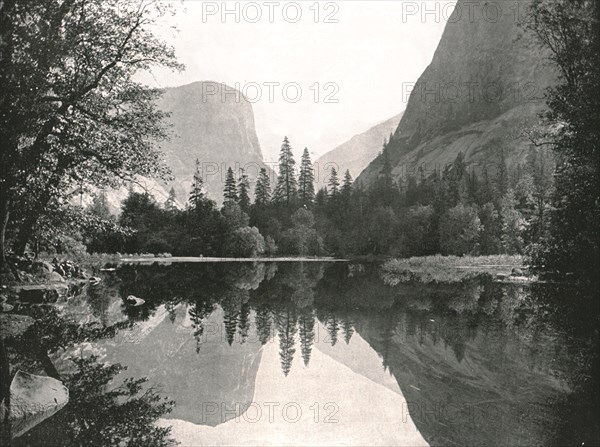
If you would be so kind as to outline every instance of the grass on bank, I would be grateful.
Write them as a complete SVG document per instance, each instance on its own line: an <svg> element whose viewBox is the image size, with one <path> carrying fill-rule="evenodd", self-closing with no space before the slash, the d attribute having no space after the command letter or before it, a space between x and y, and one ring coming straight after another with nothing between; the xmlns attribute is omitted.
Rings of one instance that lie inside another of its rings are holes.
<svg viewBox="0 0 600 447"><path fill-rule="evenodd" d="M417 257L402 259L393 259L386 262L382 268L382 276L386 283L393 285L405 282L417 281L422 283L443 282L457 282L484 274L496 275L500 274L509 275L514 268L524 268L524 257L507 255L473 256L460 257L435 255L437 256Z"/></svg>

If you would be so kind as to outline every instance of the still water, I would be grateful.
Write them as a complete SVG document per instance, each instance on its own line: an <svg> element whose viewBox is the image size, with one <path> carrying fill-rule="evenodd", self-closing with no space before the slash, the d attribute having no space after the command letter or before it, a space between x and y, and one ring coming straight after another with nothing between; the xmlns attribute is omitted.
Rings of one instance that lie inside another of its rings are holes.
<svg viewBox="0 0 600 447"><path fill-rule="evenodd" d="M66 444L108 442L112 431L129 433L121 445L149 434L145 445L164 445L170 438L185 446L210 445L462 445L473 446L538 445L592 445L600 442L598 419L598 334L593 306L584 291L550 285L498 284L484 277L460 283L439 285L386 285L376 264L276 263L121 265L113 272L103 272L101 284L74 291L40 330L49 333L50 356L61 374L72 375L70 405L14 442L18 445L46 445L43 440L60 439ZM150 398L124 405L126 394L106 398L108 390L147 377L138 388ZM106 372L107 365L120 364L128 368L110 375L92 369L92 364ZM146 301L141 307L127 307L123 299L131 294ZM157 405L165 405L168 398L170 412L151 409Z"/></svg>

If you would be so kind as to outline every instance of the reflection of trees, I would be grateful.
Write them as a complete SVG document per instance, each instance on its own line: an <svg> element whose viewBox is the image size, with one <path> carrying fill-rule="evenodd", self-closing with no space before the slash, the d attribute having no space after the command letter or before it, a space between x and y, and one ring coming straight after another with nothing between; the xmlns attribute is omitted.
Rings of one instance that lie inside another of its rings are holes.
<svg viewBox="0 0 600 447"><path fill-rule="evenodd" d="M249 307L246 305L249 299L249 291L245 289L229 289L224 295L220 304L223 310L223 322L228 343L232 345L239 326L245 331L247 337ZM246 322L241 322L243 318Z"/></svg>
<svg viewBox="0 0 600 447"><path fill-rule="evenodd" d="M265 278L265 264L260 262L255 262L253 263L240 263L229 265L225 273L225 282L238 289L251 290L256 290Z"/></svg>
<svg viewBox="0 0 600 447"><path fill-rule="evenodd" d="M94 357L86 359L75 359L76 371L65 378L65 383L69 390L69 404L52 417L13 441L14 446L47 445L49 441L54 445L102 446L141 445L152 447L162 447L176 444L170 437L170 428L161 428L154 425L157 420L171 411L174 403L163 398L152 388L145 387L146 379L127 379L119 386L110 386L114 379L124 368L119 365L99 364Z"/></svg>
<svg viewBox="0 0 600 447"><path fill-rule="evenodd" d="M215 305L205 301L199 300L192 306L188 310L194 331L193 335L196 341L196 352L199 354L205 327L204 322L212 313L215 309Z"/></svg>
<svg viewBox="0 0 600 447"><path fill-rule="evenodd" d="M274 318L278 331L280 356L282 371L287 376L290 372L295 352L295 337L297 330L296 323L298 321L293 308L290 307L282 311L275 313Z"/></svg>
<svg viewBox="0 0 600 447"><path fill-rule="evenodd" d="M271 313L270 309L264 306L260 306L262 307L257 308L255 316L255 324L259 340L262 345L264 345L269 341L271 334Z"/></svg>
<svg viewBox="0 0 600 447"><path fill-rule="evenodd" d="M247 303L243 303L241 307L240 313L238 319L238 327L240 335L240 341L243 345L248 337L249 330L250 326L250 322L249 318L250 314L250 305Z"/></svg>
<svg viewBox="0 0 600 447"><path fill-rule="evenodd" d="M309 365L312 348L315 336L315 317L313 309L304 309L298 318L299 334L300 338L301 352L305 366Z"/></svg>
<svg viewBox="0 0 600 447"><path fill-rule="evenodd" d="M350 317L346 317L342 319L342 327L344 334L344 339L347 345L348 344L349 344L353 334L355 332L352 321L348 318Z"/></svg>

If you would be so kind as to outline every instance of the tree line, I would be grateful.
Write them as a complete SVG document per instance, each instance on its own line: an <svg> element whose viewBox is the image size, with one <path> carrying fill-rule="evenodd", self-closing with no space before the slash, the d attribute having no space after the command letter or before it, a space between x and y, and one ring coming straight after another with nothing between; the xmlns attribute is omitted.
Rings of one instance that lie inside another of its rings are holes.
<svg viewBox="0 0 600 447"><path fill-rule="evenodd" d="M286 136L281 147L278 176L273 187L267 169L261 169L252 195L248 177L243 170L236 174L230 167L227 171L223 192L223 206L219 209L214 201L205 195L199 161L185 210L177 209L174 189L164 204L159 204L148 194L131 191L123 204L117 224L135 230L129 235L116 232L111 236L90 234L86 244L91 251L115 251L131 253L168 253L185 256L228 256L251 257L262 255L324 255L347 256L366 255L419 256L439 253L453 255L500 254L523 254L540 242L548 229L553 183L554 158L548 149L531 147L525 164L510 173L502 157L491 172L486 167L470 168L461 152L452 163L429 174L422 168L414 175L398 180L394 177L387 155L389 141L384 145L383 156L386 161L378 179L366 189L354 182L348 170L341 179L336 169L332 167L327 186L315 192L313 166L309 151L305 147L298 170L291 145ZM101 219L112 219L101 194L90 209Z"/></svg>

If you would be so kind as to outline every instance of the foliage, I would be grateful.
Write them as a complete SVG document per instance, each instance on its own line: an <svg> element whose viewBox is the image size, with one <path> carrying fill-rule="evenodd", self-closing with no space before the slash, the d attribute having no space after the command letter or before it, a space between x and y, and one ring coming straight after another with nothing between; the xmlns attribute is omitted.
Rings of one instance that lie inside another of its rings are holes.
<svg viewBox="0 0 600 447"><path fill-rule="evenodd" d="M386 283L393 285L403 282L412 281L417 281L425 283L436 282L459 282L472 277L487 274L509 274L516 267L522 267L525 259L521 256L496 255L490 256L438 256L417 257L401 259L393 259L386 262L382 267L383 277Z"/></svg>
<svg viewBox="0 0 600 447"><path fill-rule="evenodd" d="M472 254L478 249L478 239L481 228L481 224L476 209L459 203L458 205L448 211L440 226L440 245L443 254L461 256L467 254Z"/></svg>
<svg viewBox="0 0 600 447"><path fill-rule="evenodd" d="M257 181L255 191L255 204L259 206L265 206L269 204L271 199L271 189L269 176L267 172L266 168L261 168L258 180Z"/></svg>
<svg viewBox="0 0 600 447"><path fill-rule="evenodd" d="M73 446L122 445L133 446L140 445L162 447L176 444L170 437L170 428L156 427L155 421L171 411L175 403L162 398L153 388L145 386L147 379L126 378L120 386L113 385L117 375L127 368L118 365L100 364L95 357L71 359L77 367L76 372L66 377L66 385L69 390L69 405L53 417L19 439L16 445L44 445L50 438L56 445Z"/></svg>
<svg viewBox="0 0 600 447"><path fill-rule="evenodd" d="M298 184L299 182L298 191L299 202L301 206L310 206L314 200L315 195L314 186L314 172L308 148L305 148L302 156Z"/></svg>
<svg viewBox="0 0 600 447"><path fill-rule="evenodd" d="M323 242L321 238L313 227L315 222L313 214L308 210L301 208L295 212L292 218L293 226L283 233L280 244L280 248L283 252L300 256L313 255L320 255L324 253Z"/></svg>
<svg viewBox="0 0 600 447"><path fill-rule="evenodd" d="M263 254L266 248L265 240L256 227L241 227L234 230L228 241L227 246L226 255L234 257L240 257L253 258Z"/></svg>
<svg viewBox="0 0 600 447"><path fill-rule="evenodd" d="M295 161L293 155L292 148L287 137L285 137L281 147L279 159L279 172L276 186L273 198L274 202L291 206L295 203L298 191L295 169Z"/></svg>
<svg viewBox="0 0 600 447"><path fill-rule="evenodd" d="M227 171L226 176L224 191L224 200L227 204L227 202L234 202L234 203L238 202L238 194L236 181L234 175L233 169L230 166Z"/></svg>
<svg viewBox="0 0 600 447"><path fill-rule="evenodd" d="M238 189L238 202L240 207L244 212L248 212L251 203L249 194L250 192L250 187L248 177L243 170L239 178Z"/></svg>
<svg viewBox="0 0 600 447"><path fill-rule="evenodd" d="M536 245L534 252L534 263L539 268L556 270L562 274L571 273L576 277L597 282L600 268L600 230L597 224L600 219L600 125L600 65L598 58L600 51L600 6L593 0L536 0L531 4L525 27L535 35L557 69L559 77L559 84L547 91L548 112L543 117L544 130L532 138L537 146L548 145L554 149L558 163L553 194L553 208L550 215L549 235Z"/></svg>
<svg viewBox="0 0 600 447"><path fill-rule="evenodd" d="M386 173L368 189L353 183L351 175L346 171L341 188L335 170L330 191L322 189L305 205L270 198L269 176L265 168L261 171L257 184L254 203L248 203L247 210L243 209L247 187L244 173L236 183L232 169L228 169L231 188L225 189L232 193L235 186L237 200L225 200L221 210L202 192L202 180L197 169L192 185L191 199L186 210L158 206L148 194L131 191L124 204L118 223L134 232L121 237L96 235L87 248L95 251L163 253L169 251L178 256L225 255L244 256L257 250L237 247L262 246L261 253L304 256L330 253L340 256L358 255L399 256L405 257L443 253L461 255L480 252L484 254L508 253L521 254L542 240L546 233L552 174L552 158L538 148L532 148L525 165L512 172L500 168L493 177L485 168L479 173L469 169L461 152L452 164L442 171L437 170L428 175L420 169L418 182L414 175L395 181ZM254 227L264 240L253 245L247 227ZM106 215L101 197L94 207L98 214ZM310 170L310 157L303 157L305 174Z"/></svg>
<svg viewBox="0 0 600 447"><path fill-rule="evenodd" d="M3 95L0 105L0 137L3 142L0 183L2 191L0 207L3 237L8 227L14 233L13 248L19 255L23 252L41 216L48 216L62 207L70 198L88 185L113 185L136 176L167 176L167 171L155 144L168 136L162 121L164 114L156 109L156 99L162 94L159 90L146 87L133 80L137 72L155 67L181 69L172 50L152 34L152 27L156 20L168 12L170 8L159 1L123 3L117 0L65 0L51 3L35 0L30 2L1 2L0 19L2 23L2 61L0 72Z"/></svg>

